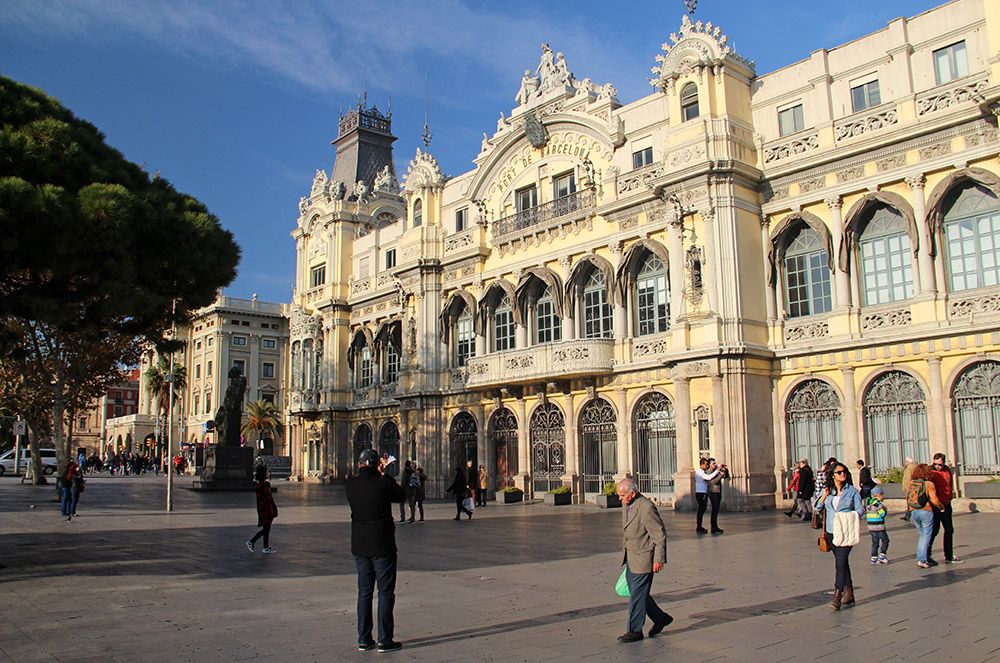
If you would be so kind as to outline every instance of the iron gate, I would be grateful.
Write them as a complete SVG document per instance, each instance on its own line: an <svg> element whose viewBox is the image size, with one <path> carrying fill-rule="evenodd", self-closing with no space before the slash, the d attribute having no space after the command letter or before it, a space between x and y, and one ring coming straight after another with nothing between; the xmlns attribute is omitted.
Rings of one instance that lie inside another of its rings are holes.
<svg viewBox="0 0 1000 663"><path fill-rule="evenodd" d="M868 463L874 475L883 472L892 467L903 467L906 456L916 459L929 459L929 450L926 407L922 388L913 377L901 371L894 370L884 373L875 379L865 394L864 403L865 432L868 452Z"/></svg>
<svg viewBox="0 0 1000 663"><path fill-rule="evenodd" d="M513 480L518 472L517 441L518 431L516 419L512 411L504 407L494 412L490 421L490 440L494 452L496 485L497 489L514 484Z"/></svg>
<svg viewBox="0 0 1000 663"><path fill-rule="evenodd" d="M538 407L532 415L529 429L532 452L532 474L535 493L545 492L563 484L561 479L565 471L565 420L562 412L554 403L546 402Z"/></svg>
<svg viewBox="0 0 1000 663"><path fill-rule="evenodd" d="M617 436L616 415L610 403L598 397L583 407L580 415L579 438L583 456L583 485L585 494L596 494L602 491L604 483L613 481L617 465Z"/></svg>
<svg viewBox="0 0 1000 663"><path fill-rule="evenodd" d="M354 437L354 456L352 465L356 464L362 451L373 448L373 436L371 427L363 423L356 429Z"/></svg>
<svg viewBox="0 0 1000 663"><path fill-rule="evenodd" d="M676 429L673 404L668 397L658 392L653 392L642 398L635 408L633 419L636 459L636 478L640 492L652 496L672 496L674 492L674 481L673 477L677 470Z"/></svg>
<svg viewBox="0 0 1000 663"><path fill-rule="evenodd" d="M400 436L398 428L394 422L391 421L384 424L380 432L379 451L383 457L390 455L397 457L397 461L386 468L385 474L394 477L398 477L400 472L400 447Z"/></svg>
<svg viewBox="0 0 1000 663"><path fill-rule="evenodd" d="M453 463L452 469L457 466L461 466L463 471L467 471L466 466L467 461L472 461L472 471L475 476L467 477L470 485L477 481L476 475L478 471L477 440L477 425L473 416L469 413L464 411L458 413L453 419L450 428L449 436L450 446Z"/></svg>

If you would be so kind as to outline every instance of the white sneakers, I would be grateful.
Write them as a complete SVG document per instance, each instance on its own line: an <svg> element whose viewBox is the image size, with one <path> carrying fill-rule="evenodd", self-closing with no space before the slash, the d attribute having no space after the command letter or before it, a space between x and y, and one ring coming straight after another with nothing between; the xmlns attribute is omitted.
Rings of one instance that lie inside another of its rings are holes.
<svg viewBox="0 0 1000 663"><path fill-rule="evenodd" d="M263 554L274 554L278 551L276 549L269 547L265 547L262 551Z"/></svg>
<svg viewBox="0 0 1000 663"><path fill-rule="evenodd" d="M252 541L248 540L245 542L248 550L252 553L255 551L254 544Z"/></svg>

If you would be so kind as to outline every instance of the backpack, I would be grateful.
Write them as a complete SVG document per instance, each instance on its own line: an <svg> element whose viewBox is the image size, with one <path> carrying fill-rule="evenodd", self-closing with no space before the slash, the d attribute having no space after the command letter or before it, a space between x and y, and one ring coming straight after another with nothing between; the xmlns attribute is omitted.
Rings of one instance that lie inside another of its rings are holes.
<svg viewBox="0 0 1000 663"><path fill-rule="evenodd" d="M906 500L907 506L911 509L921 510L925 507L928 501L928 496L926 490L925 480L917 479L911 481L907 487L906 496Z"/></svg>
<svg viewBox="0 0 1000 663"><path fill-rule="evenodd" d="M420 476L417 472L413 472L410 477L408 481L408 486L412 488L419 488L421 484Z"/></svg>

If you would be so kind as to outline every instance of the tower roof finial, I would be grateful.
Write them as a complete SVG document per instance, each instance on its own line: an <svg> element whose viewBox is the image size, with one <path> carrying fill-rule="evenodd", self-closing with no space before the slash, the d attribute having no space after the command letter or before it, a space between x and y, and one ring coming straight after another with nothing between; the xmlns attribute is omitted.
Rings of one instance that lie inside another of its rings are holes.
<svg viewBox="0 0 1000 663"><path fill-rule="evenodd" d="M689 15L693 17L697 7L698 0L684 0L684 4Z"/></svg>
<svg viewBox="0 0 1000 663"><path fill-rule="evenodd" d="M428 148L432 138L432 134L429 127L428 120L428 79L425 73L425 122L420 137L425 146L425 149Z"/></svg>

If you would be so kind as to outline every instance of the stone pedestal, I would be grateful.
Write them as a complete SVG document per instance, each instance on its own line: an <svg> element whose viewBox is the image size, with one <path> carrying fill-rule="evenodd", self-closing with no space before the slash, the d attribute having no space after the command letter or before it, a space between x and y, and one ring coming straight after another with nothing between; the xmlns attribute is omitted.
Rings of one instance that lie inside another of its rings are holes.
<svg viewBox="0 0 1000 663"><path fill-rule="evenodd" d="M255 487L253 481L254 448L221 446L206 450L205 457L205 466L201 474L201 478L194 481L192 485L192 490L203 491L253 491Z"/></svg>

